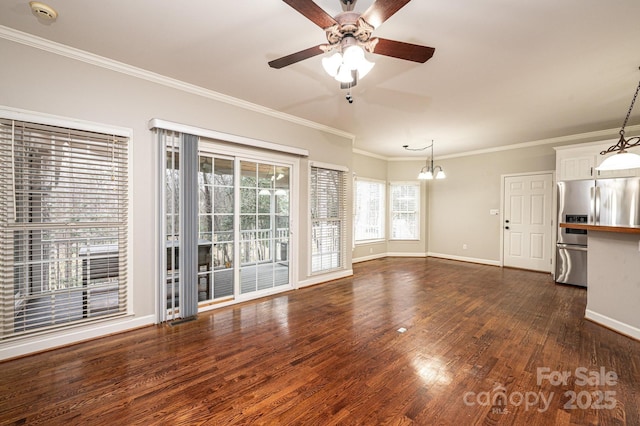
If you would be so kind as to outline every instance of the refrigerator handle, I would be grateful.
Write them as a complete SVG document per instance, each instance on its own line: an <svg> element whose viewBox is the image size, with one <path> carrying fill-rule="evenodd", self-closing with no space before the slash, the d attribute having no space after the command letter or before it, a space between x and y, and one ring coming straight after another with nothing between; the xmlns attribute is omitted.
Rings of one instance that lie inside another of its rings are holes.
<svg viewBox="0 0 640 426"><path fill-rule="evenodd" d="M588 246L570 244L558 243L557 242L556 246L558 249L563 250L586 251L584 252L588 251Z"/></svg>
<svg viewBox="0 0 640 426"><path fill-rule="evenodd" d="M600 199L600 187L596 186L595 188L594 186L595 198L595 202L594 206L595 214L595 224L599 224L600 222L600 204L601 206Z"/></svg>
<svg viewBox="0 0 640 426"><path fill-rule="evenodd" d="M588 218L588 223L593 224L595 224L595 220L596 212L595 214L596 198L596 186L592 186L589 188L590 202L590 206Z"/></svg>

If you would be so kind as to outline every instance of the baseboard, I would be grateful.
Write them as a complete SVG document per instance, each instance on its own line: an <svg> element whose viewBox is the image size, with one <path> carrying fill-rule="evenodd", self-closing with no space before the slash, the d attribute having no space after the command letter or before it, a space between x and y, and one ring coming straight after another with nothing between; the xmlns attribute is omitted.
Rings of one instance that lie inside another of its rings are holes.
<svg viewBox="0 0 640 426"><path fill-rule="evenodd" d="M496 266L501 266L499 261L484 259L467 257L445 254L429 252L425 253L417 252L389 252L372 255L352 259L352 263L356 263L361 262L388 257L417 257L419 258L430 257L474 263Z"/></svg>
<svg viewBox="0 0 640 426"><path fill-rule="evenodd" d="M387 258L388 257L418 257L422 258L427 257L427 254L423 252L413 252L415 253L409 252L390 252L386 253Z"/></svg>
<svg viewBox="0 0 640 426"><path fill-rule="evenodd" d="M154 315L140 317L130 317L123 319L95 323L79 327L26 338L19 340L7 342L0 345L0 360L5 360L52 349L121 332L154 324L157 321Z"/></svg>
<svg viewBox="0 0 640 426"><path fill-rule="evenodd" d="M347 270L342 270L320 275L310 277L304 280L298 282L298 288L301 288L309 286L343 278L348 277L353 275L353 269L349 269Z"/></svg>
<svg viewBox="0 0 640 426"><path fill-rule="evenodd" d="M611 318L588 309L586 309L585 314L585 318L598 324L608 328L619 333L640 341L640 329L617 320Z"/></svg>
<svg viewBox="0 0 640 426"><path fill-rule="evenodd" d="M387 253L380 253L378 254L374 254L372 255L355 258L352 259L352 263L357 263L372 260L388 257Z"/></svg>
<svg viewBox="0 0 640 426"><path fill-rule="evenodd" d="M427 255L429 257L439 258L466 262L482 264L493 266L501 266L500 261L476 258L475 258L437 253L432 252L428 252Z"/></svg>

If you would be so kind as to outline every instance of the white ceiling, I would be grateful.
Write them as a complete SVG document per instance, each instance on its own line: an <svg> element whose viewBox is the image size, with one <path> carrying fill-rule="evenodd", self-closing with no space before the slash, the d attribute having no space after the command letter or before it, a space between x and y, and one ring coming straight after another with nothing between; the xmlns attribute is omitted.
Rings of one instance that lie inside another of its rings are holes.
<svg viewBox="0 0 640 426"><path fill-rule="evenodd" d="M281 0L238 0L232 1L190 0L111 0L104 2L81 0L44 0L59 12L58 20L46 26L32 15L27 0L1 0L0 5L0 24L51 40L354 134L356 148L389 157L425 156L404 150L401 146L422 147L433 138L437 156L620 127L640 77L640 0L413 0L373 32L375 36L435 47L435 56L423 65L369 53L376 66L352 91L355 101L349 105L337 82L322 71L321 55L278 70L270 68L266 62L327 41L323 31ZM317 0L318 4L332 16L340 12L339 0ZM359 0L355 10L362 13L374 0ZM640 105L628 124L640 124Z"/></svg>

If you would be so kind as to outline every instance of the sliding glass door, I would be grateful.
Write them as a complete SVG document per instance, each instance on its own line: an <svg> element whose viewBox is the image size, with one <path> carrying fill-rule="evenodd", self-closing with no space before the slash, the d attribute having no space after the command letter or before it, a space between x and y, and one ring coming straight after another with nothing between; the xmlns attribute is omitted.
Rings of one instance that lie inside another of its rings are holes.
<svg viewBox="0 0 640 426"><path fill-rule="evenodd" d="M298 160L262 153L236 150L214 142L198 141L197 153L182 134L172 132L161 132L158 137L164 148L160 161L159 179L162 183L161 218L158 229L160 234L164 234L164 243L158 253L162 267L158 294L159 320L164 321L183 318L185 314L218 304L250 299L284 290L291 285L290 261L292 249L290 238L291 218L291 193Z"/></svg>
<svg viewBox="0 0 640 426"><path fill-rule="evenodd" d="M198 155L198 244L197 281L198 303L203 305L236 299L240 294L245 299L274 288L289 284L289 239L290 217L289 211L291 166L256 161L204 152ZM177 258L179 236L174 233L167 241L167 268L171 273L169 278L177 277ZM177 229L179 218L176 200L166 203L167 224L173 229ZM177 296L167 305L167 309L174 309L179 305ZM168 198L180 196L177 191L167 191ZM169 282L168 293L175 294L175 286ZM176 169L172 164L167 167L172 173Z"/></svg>

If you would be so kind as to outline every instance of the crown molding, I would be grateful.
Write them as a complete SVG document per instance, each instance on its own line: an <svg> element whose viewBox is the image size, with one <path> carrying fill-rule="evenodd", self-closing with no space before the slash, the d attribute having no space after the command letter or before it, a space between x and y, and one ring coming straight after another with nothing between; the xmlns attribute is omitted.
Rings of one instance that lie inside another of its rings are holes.
<svg viewBox="0 0 640 426"><path fill-rule="evenodd" d="M0 38L58 55L144 80L178 90L266 115L317 130L333 134L350 140L353 145L355 138L353 134L289 114L284 113L256 104L223 94L153 72L85 51L4 26L0 25Z"/></svg>
<svg viewBox="0 0 640 426"><path fill-rule="evenodd" d="M619 128L596 131L539 140L502 146L439 156L434 156L434 161L448 159L491 153L539 146L553 144L564 144L568 142L582 143L581 140L595 139L593 144L607 140L619 138ZM423 161L430 157L387 157L359 149L354 148L352 152L392 162L401 161ZM625 133L635 135L640 134L640 125L634 125L625 127Z"/></svg>
<svg viewBox="0 0 640 426"><path fill-rule="evenodd" d="M434 157L434 159L448 159L468 156L485 154L516 149L520 149L545 145L554 144L563 144L569 142L581 143L580 140L595 139L600 138L606 140L619 137L619 128L609 129L570 135L527 142L514 144L491 148L469 151L463 153L446 155ZM626 131L634 133L640 130L640 125L626 126Z"/></svg>
<svg viewBox="0 0 640 426"><path fill-rule="evenodd" d="M353 148L352 152L356 154L362 155L382 160L387 161L389 161L389 157L387 157L377 154L366 151L361 149L355 148Z"/></svg>

